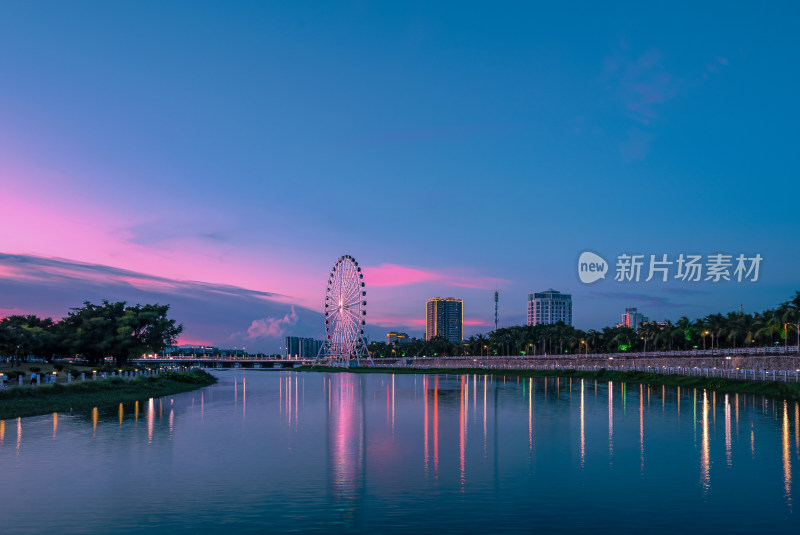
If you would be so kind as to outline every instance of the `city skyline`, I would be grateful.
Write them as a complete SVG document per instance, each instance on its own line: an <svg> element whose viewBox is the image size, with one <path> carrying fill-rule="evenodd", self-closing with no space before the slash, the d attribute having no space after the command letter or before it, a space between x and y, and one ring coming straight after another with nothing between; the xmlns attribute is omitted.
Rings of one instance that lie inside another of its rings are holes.
<svg viewBox="0 0 800 535"><path fill-rule="evenodd" d="M457 295L464 300L464 337L494 330L494 291L500 291L499 327L526 324L526 295L550 286L573 296L575 327L586 329L614 325L625 308L638 307L657 321L739 310L756 313L791 298L798 289L796 240L799 163L794 159L797 75L791 68L798 43L793 3L646 6L631 2L608 6L511 4L500 10L478 4L332 5L139 5L134 9L88 1L81 10L55 1L46 7L23 3L5 4L0 22L0 60L0 183L4 198L0 236L0 316L27 313L60 318L87 299L172 304L170 316L186 326L180 342L276 352L287 336L322 338L326 276L335 257L352 253L363 265L369 303L366 330L373 341L394 330L422 338L426 324L419 304L432 295ZM757 282L660 280L614 281L615 263L622 254L677 258L682 254L763 257ZM609 261L609 276L587 285L578 278L577 257L588 250Z"/></svg>

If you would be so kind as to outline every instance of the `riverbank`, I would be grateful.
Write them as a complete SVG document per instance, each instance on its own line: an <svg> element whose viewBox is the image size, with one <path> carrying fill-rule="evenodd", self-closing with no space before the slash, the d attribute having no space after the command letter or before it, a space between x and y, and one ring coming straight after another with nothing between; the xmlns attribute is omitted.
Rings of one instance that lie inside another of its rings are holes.
<svg viewBox="0 0 800 535"><path fill-rule="evenodd" d="M295 370L308 372L315 371L365 373L462 375L463 374L490 375L512 377L544 377L581 378L606 382L619 382L655 385L676 386L686 388L704 388L723 393L732 393L760 395L790 400L800 400L800 383L788 383L773 381L748 381L716 377L659 374L639 371L622 371L601 369L596 371L590 370L558 369L543 370L533 369L511 369L507 370L475 368L357 368L316 367L304 366Z"/></svg>
<svg viewBox="0 0 800 535"><path fill-rule="evenodd" d="M8 419L59 412L80 411L102 406L108 406L131 401L176 394L193 390L213 384L218 380L212 375L200 369L190 372L164 372L155 376L146 376L131 380L115 377L102 380L93 380L77 382L66 385L57 384L34 387L15 387L0 391L0 419Z"/></svg>

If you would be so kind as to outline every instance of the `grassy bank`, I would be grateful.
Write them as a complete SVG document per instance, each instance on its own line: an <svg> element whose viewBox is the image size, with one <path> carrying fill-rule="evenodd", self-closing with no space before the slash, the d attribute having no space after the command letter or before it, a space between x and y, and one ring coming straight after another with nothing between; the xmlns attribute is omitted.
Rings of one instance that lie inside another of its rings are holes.
<svg viewBox="0 0 800 535"><path fill-rule="evenodd" d="M215 383L217 379L203 370L184 373L165 372L157 376L140 377L133 380L127 380L117 377L95 381L89 380L66 385L58 384L33 387L16 387L0 391L0 419L6 419L52 413L88 410L94 407L109 406L119 403L186 392Z"/></svg>
<svg viewBox="0 0 800 535"><path fill-rule="evenodd" d="M426 369L392 368L351 368L301 367L296 371L310 371L407 374L464 374L493 375L511 377L571 377L610 382L640 383L654 385L677 386L685 388L700 388L711 389L719 392L761 395L791 400L800 400L800 383L787 383L771 381L747 381L731 379L680 375L666 375L637 371L620 371L601 369L597 371L560 370L489 370L478 368L430 368Z"/></svg>

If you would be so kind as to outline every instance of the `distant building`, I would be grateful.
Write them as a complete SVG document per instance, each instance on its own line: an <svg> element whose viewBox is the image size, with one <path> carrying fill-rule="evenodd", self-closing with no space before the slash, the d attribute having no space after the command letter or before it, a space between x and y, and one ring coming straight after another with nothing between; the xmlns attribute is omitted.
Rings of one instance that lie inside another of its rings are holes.
<svg viewBox="0 0 800 535"><path fill-rule="evenodd" d="M621 317L621 322L619 326L624 326L636 330L644 323L648 323L648 318L639 313L636 307L625 308L625 313Z"/></svg>
<svg viewBox="0 0 800 535"><path fill-rule="evenodd" d="M196 355L219 354L221 350L217 347L213 346L198 345L190 344L183 344L178 346L166 346L162 352L166 355Z"/></svg>
<svg viewBox="0 0 800 535"><path fill-rule="evenodd" d="M392 344L397 345L405 343L409 341L409 337L407 333L397 332L389 332L387 335L387 344Z"/></svg>
<svg viewBox="0 0 800 535"><path fill-rule="evenodd" d="M528 294L528 309L527 313L528 317L527 324L531 326L542 324L554 324L559 322L563 322L567 325L572 325L572 299L570 294L564 294L551 288L543 292Z"/></svg>
<svg viewBox="0 0 800 535"><path fill-rule="evenodd" d="M452 342L461 342L463 338L463 300L450 297L445 299L439 297L426 300L426 341L436 336L443 337Z"/></svg>
<svg viewBox="0 0 800 535"><path fill-rule="evenodd" d="M307 359L316 358L323 342L312 338L290 337L286 337L285 357L288 359Z"/></svg>

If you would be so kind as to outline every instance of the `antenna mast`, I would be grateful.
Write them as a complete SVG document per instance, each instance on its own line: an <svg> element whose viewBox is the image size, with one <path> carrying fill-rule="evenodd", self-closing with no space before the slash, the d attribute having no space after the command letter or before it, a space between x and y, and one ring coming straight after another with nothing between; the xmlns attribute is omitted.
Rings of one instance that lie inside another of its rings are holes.
<svg viewBox="0 0 800 535"><path fill-rule="evenodd" d="M494 291L495 312L495 332L498 328L498 307L499 295L498 291Z"/></svg>

